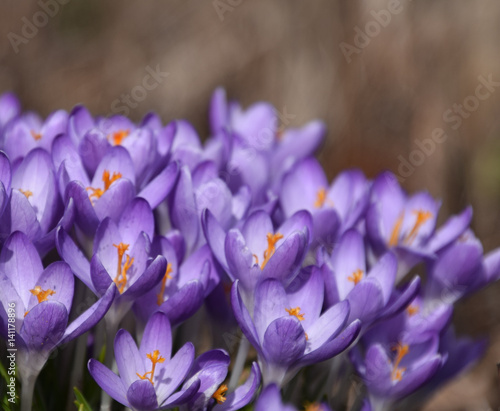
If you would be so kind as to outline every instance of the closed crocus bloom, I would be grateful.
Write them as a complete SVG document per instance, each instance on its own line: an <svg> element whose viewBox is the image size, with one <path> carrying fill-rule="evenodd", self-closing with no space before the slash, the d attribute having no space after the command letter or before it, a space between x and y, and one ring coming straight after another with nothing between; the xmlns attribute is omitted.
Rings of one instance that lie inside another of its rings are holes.
<svg viewBox="0 0 500 411"><path fill-rule="evenodd" d="M3 144L3 149L7 154L12 162L24 157L32 150L36 148L41 148L50 153L52 144L56 136L66 132L68 114L64 110L60 110L53 113L44 121L37 114L31 113L26 113L16 118L8 124L4 131Z"/></svg>
<svg viewBox="0 0 500 411"><path fill-rule="evenodd" d="M242 296L249 305L253 303L253 292L258 281L265 278L276 278L286 286L290 284L299 271L308 249L310 232L312 223L310 214L306 211L298 212L288 219L279 227L275 230L271 219L265 211L255 211L243 222L240 229L231 229L226 234L211 212L207 209L203 216L204 232L213 253L232 281L240 280Z"/></svg>
<svg viewBox="0 0 500 411"><path fill-rule="evenodd" d="M238 387L232 392L228 392L228 387L223 383L226 378L230 361L229 355L223 350L211 350L199 356L196 360L182 388L187 389L196 381L200 382L197 393L184 405L180 405L180 411L204 411L208 410L219 411L235 411L241 409L251 401L260 384L261 377L258 365L253 362L250 372L250 374L245 383Z"/></svg>
<svg viewBox="0 0 500 411"><path fill-rule="evenodd" d="M359 319L346 326L349 315L349 303L345 300L322 313L323 299L323 281L317 268L311 267L303 270L292 284L286 290L278 279L266 278L257 285L251 307L244 305L239 288L239 280L234 283L231 296L231 301L236 319L243 332L250 342L257 350L265 384L274 383L280 385L289 380L301 367L319 362L330 358L345 350L358 335L360 327Z"/></svg>
<svg viewBox="0 0 500 411"><path fill-rule="evenodd" d="M107 392L113 399L134 410L153 410L174 408L186 403L197 393L200 386L200 380L193 381L186 389L178 390L192 367L194 359L194 346L188 342L178 350L176 354L172 356L172 338L170 325L164 313L155 313L147 323L139 348L129 333L121 328L116 335L114 344L115 358L119 376L95 359L89 360L88 365L89 372L103 390Z"/></svg>
<svg viewBox="0 0 500 411"><path fill-rule="evenodd" d="M338 175L330 186L320 163L316 159L309 157L299 162L290 169L283 179L280 195L280 203L286 217L290 217L294 213L302 209L307 210L312 214L314 225L314 239L330 245L347 230L355 226L364 215L369 200L369 185L361 170L347 170Z"/></svg>
<svg viewBox="0 0 500 411"><path fill-rule="evenodd" d="M376 320L392 315L404 309L417 293L419 288L419 278L415 277L400 293L394 290L397 268L397 259L390 251L384 255L369 269L367 268L364 241L363 237L358 231L351 229L344 234L330 256L323 256L324 264L321 271L325 282L325 294L327 307L342 301L347 300L350 304L350 320L361 319L364 330Z"/></svg>
<svg viewBox="0 0 500 411"><path fill-rule="evenodd" d="M23 408L29 409L35 380L51 353L56 347L77 337L91 328L105 315L113 300L115 293L114 287L109 287L100 299L68 325L68 319L73 299L74 287L74 277L68 265L63 262L54 262L45 269L35 248L24 233L14 232L6 241L0 254L0 316L1 332L4 337L13 330L7 328L7 312L15 303L15 317L16 343L19 348L17 363L20 376L23 383Z"/></svg>
<svg viewBox="0 0 500 411"><path fill-rule="evenodd" d="M429 258L434 258L435 253L447 246L456 239L467 229L472 217L472 211L470 207L466 209L459 215L449 218L443 226L436 231L437 215L441 204L432 198L429 193L423 192L408 196L400 187L395 176L388 172L384 172L373 183L370 204L366 216L366 226L367 236L374 251L378 256L389 248L395 253L399 260L398 279L402 278L415 264Z"/></svg>
<svg viewBox="0 0 500 411"><path fill-rule="evenodd" d="M0 220L0 232L4 238L14 231L22 231L34 242L41 255L45 255L54 246L56 226L59 222L68 229L72 221L72 212L69 207L65 218L61 221L63 209L57 186L51 157L44 149L36 148L28 153L17 165L14 170L12 176L10 199ZM4 174L10 166L5 158L1 158L4 163Z"/></svg>

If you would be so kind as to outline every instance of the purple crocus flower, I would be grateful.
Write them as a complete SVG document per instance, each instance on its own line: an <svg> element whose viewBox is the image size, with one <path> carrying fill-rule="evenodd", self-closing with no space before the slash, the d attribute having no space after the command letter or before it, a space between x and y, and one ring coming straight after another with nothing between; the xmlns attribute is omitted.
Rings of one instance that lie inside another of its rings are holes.
<svg viewBox="0 0 500 411"><path fill-rule="evenodd" d="M205 239L202 232L201 215L204 209L209 209L220 223L223 229L227 230L234 226L235 222L242 218L248 209L250 200L248 191L244 188L234 196L224 182L217 175L217 171L213 162L207 161L199 164L191 173L186 165L181 168L178 180L169 198L170 221L175 228L179 229L185 240L188 255L205 243Z"/></svg>
<svg viewBox="0 0 500 411"><path fill-rule="evenodd" d="M178 407L191 399L197 392L200 386L200 380L193 381L187 388L177 391L192 367L194 359L194 346L188 342L172 357L172 338L170 325L167 318L163 313L156 312L147 323L141 343L138 347L129 333L121 328L116 335L114 345L115 355L119 376L95 359L90 359L88 363L89 372L101 388L109 394L113 399L134 410L153 410Z"/></svg>
<svg viewBox="0 0 500 411"><path fill-rule="evenodd" d="M160 255L152 259L149 254L150 248L150 239L153 235L154 229L154 221L152 212L147 201L141 198L135 198L126 208L116 224L111 218L106 218L99 224L94 241L92 256L90 263L63 228L59 228L56 239L57 249L62 257L72 268L76 276L92 290L95 294L100 295L114 283L120 294L116 299L110 312L106 318L110 320L112 324L117 325L136 299L150 290L162 280L167 268L167 263L164 257Z"/></svg>
<svg viewBox="0 0 500 411"><path fill-rule="evenodd" d="M436 253L458 238L467 229L472 217L472 212L469 207L459 215L450 218L439 230L435 231L437 216L441 204L436 201L427 193L421 192L408 197L399 185L395 176L391 173L385 172L375 179L372 188L371 203L366 213L366 230L368 239L376 255L381 255L390 248L395 253L399 260L397 280L401 279L415 264L425 259L434 258Z"/></svg>
<svg viewBox="0 0 500 411"><path fill-rule="evenodd" d="M69 136L61 136L54 141L53 154L53 159L57 172L58 186L68 208L69 199L73 199L75 210L75 222L79 230L88 237L93 237L99 223L107 216L117 221L126 206L136 195L147 200L153 210L164 200L176 181L178 171L177 164L173 163L166 167L143 187L139 185L133 160L127 150L120 146L110 147L99 162L91 179L85 168L81 158L70 140Z"/></svg>
<svg viewBox="0 0 500 411"><path fill-rule="evenodd" d="M344 234L335 248L330 258L325 254L321 259L325 261L321 269L325 283L325 302L328 307L346 299L350 304L350 321L357 319L361 320L365 329L373 322L403 310L418 292L420 279L416 276L401 293L393 293L397 269L397 258L391 253L386 253L367 271L366 256L363 237L357 230L351 229Z"/></svg>
<svg viewBox="0 0 500 411"><path fill-rule="evenodd" d="M263 389L256 402L255 407L255 411L266 411L270 410L277 411L297 411L297 408L291 405L287 405L283 404L281 396L279 387L275 384L269 384ZM305 407L305 411L330 411L330 408L326 404L322 403L306 403Z"/></svg>
<svg viewBox="0 0 500 411"><path fill-rule="evenodd" d="M44 121L37 115L33 113L25 113L9 122L4 131L3 136L2 147L13 163L19 159L24 157L32 150L36 148L41 148L50 153L53 140L60 134L65 133L67 124L68 114L64 110L60 110L53 113Z"/></svg>
<svg viewBox="0 0 500 411"><path fill-rule="evenodd" d="M160 283L142 296L137 299L134 305L134 311L144 322L156 311L161 311L167 315L172 326L176 326L190 317L199 309L208 295L220 281L209 247L205 245L200 248L183 261L183 244L178 244L182 239L177 233L168 238L164 237L155 237L151 249L151 255L163 255L168 262L166 271Z"/></svg>
<svg viewBox="0 0 500 411"><path fill-rule="evenodd" d="M338 175L334 182L329 186L328 181L320 164L316 159L309 157L299 162L285 175L281 186L280 199L281 208L287 218L299 210L307 210L313 215L314 229L314 238L330 245L347 230L355 226L364 214L368 204L369 194L369 185L363 173L358 170L347 170Z"/></svg>
<svg viewBox="0 0 500 411"><path fill-rule="evenodd" d="M346 349L358 335L360 327L360 320L355 320L346 327L349 315L349 303L345 301L335 305L322 314L324 286L321 274L315 266L303 270L286 290L278 279L266 278L257 285L254 298L250 306L245 306L239 287L240 280L235 281L232 291L231 300L235 317L244 334L257 351L265 385L272 383L282 384L295 375L299 368L331 358Z"/></svg>
<svg viewBox="0 0 500 411"><path fill-rule="evenodd" d="M309 241L309 235L312 226L311 215L306 211L299 211L283 223L280 227L275 230L271 219L265 211L255 211L243 222L240 229L231 229L226 234L216 219L210 211L206 210L203 215L203 226L207 241L215 257L224 269L232 281L240 280L244 301L251 305L253 301L253 292L258 281L265 278L275 278L280 280L285 286L289 285L299 271L308 249Z"/></svg>
<svg viewBox="0 0 500 411"><path fill-rule="evenodd" d="M252 399L260 384L261 376L258 365L254 362L251 368L250 374L245 383L235 389L233 392L227 393L228 387L223 383L226 378L230 361L229 355L222 349L209 351L201 355L196 359L192 368L182 388L186 389L197 381L201 381L197 393L184 405L180 405L180 411L204 411L208 410L219 411L234 411L239 410L249 403Z"/></svg>
<svg viewBox="0 0 500 411"><path fill-rule="evenodd" d="M72 209L68 208L65 219L61 220L63 208L58 191L51 157L44 149L36 148L29 152L23 159L18 161L15 168L11 171L9 161L2 155L2 169L5 180L9 179L12 172L12 181L6 182L7 189L6 194L10 198L0 219L0 235L5 239L12 231L22 231L34 242L41 255L45 255L54 245L56 224L60 223L68 228L72 222Z"/></svg>
<svg viewBox="0 0 500 411"><path fill-rule="evenodd" d="M14 232L6 241L0 254L0 315L1 335L6 338L12 330L7 320L7 313L15 308L15 341L19 352L17 364L21 379L26 386L26 390L33 389L33 384L52 351L59 345L63 344L79 336L94 326L105 314L109 308L115 295L115 287L109 287L98 301L68 325L68 319L73 300L74 286L74 277L68 265L63 262L55 262L44 269L37 251L26 235L20 232Z"/></svg>
<svg viewBox="0 0 500 411"><path fill-rule="evenodd" d="M450 304L478 289L498 279L500 275L500 249L494 250L483 257L483 248L481 243L469 229L447 247L438 253L438 258L429 262L428 266L429 276L425 296L427 300L445 301Z"/></svg>
<svg viewBox="0 0 500 411"><path fill-rule="evenodd" d="M439 333L413 333L411 329L406 329L399 327L401 323L396 320L389 320L378 325L363 337L362 344L364 351L364 355L361 354L361 346L356 346L350 353L351 359L368 388L371 403L374 410L383 410L395 401L407 396L415 391L435 374L443 362L443 358L439 352Z"/></svg>

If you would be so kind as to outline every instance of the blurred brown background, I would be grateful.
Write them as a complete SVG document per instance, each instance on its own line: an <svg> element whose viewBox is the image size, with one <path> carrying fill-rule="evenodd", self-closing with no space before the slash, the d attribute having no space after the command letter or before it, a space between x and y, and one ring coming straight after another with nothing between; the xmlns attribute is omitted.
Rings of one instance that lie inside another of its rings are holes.
<svg viewBox="0 0 500 411"><path fill-rule="evenodd" d="M364 1L318 0L311 2L295 0L135 1L127 0L99 1L51 0L46 2L2 0L0 18L0 91L13 90L19 95L25 108L38 111L45 116L59 107L69 110L77 103L85 103L94 114L107 114L124 104L115 102L141 84L148 67L170 73L155 89L126 105L135 121L151 110L159 112L165 122L177 117L191 120L203 138L208 133L207 106L214 87L221 85L245 106L259 100L270 100L280 111L294 116L290 124L295 127L317 117L327 122L329 132L320 157L331 179L344 167L359 166L371 177L387 167L400 175L403 185L411 191L425 189L443 200L442 216L457 212L469 203L475 207L474 229L488 251L500 244L500 82L500 60L498 53L500 34L500 2L496 0L376 0ZM486 410L498 407L496 365L500 358L500 285L494 285L458 305L455 321L461 333L490 336L491 346L484 360L467 374L442 390L428 403L427 410ZM447 134L446 142L431 143L433 132L440 128ZM475 98L481 77L492 81Z"/></svg>

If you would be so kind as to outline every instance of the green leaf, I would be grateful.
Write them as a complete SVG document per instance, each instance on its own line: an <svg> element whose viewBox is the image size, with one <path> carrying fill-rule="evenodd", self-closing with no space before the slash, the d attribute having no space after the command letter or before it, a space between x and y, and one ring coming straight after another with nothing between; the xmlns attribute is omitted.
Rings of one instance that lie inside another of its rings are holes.
<svg viewBox="0 0 500 411"><path fill-rule="evenodd" d="M89 404L83 395L78 389L77 387L73 387L76 398L77 399L73 402L76 406L78 411L92 411L92 410Z"/></svg>

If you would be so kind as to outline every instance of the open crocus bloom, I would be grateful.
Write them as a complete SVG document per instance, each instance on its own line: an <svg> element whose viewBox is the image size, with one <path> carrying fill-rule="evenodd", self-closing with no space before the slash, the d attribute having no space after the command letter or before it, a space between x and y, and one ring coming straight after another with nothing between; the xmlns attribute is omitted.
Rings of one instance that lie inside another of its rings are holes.
<svg viewBox="0 0 500 411"><path fill-rule="evenodd" d="M280 203L286 218L299 210L307 210L313 215L314 229L314 239L330 245L347 230L355 226L363 215L368 204L369 196L369 185L363 173L358 170L348 170L338 175L334 182L330 185L320 164L316 159L309 157L299 162L284 176L281 188Z"/></svg>
<svg viewBox="0 0 500 411"><path fill-rule="evenodd" d="M234 283L231 298L234 314L244 334L259 353L259 359L265 385L274 382L280 385L293 376L300 367L328 359L345 350L358 335L361 323L357 319L345 327L349 316L349 303L344 301L321 313L323 304L323 283L320 272L315 268L309 268L302 271L286 290L278 280L272 278L263 280L257 285L251 311L244 305L239 289L239 280Z"/></svg>
<svg viewBox="0 0 500 411"><path fill-rule="evenodd" d="M472 217L472 211L470 207L457 216L452 217L436 232L436 222L440 204L427 193L423 192L417 193L409 197L398 184L395 176L388 172L384 172L374 181L372 189L371 202L366 214L366 226L367 236L374 251L378 256L388 249L392 249L398 258L399 263L397 280L401 279L414 265L423 260L435 257L435 253L442 249L456 239L467 229Z"/></svg>
<svg viewBox="0 0 500 411"><path fill-rule="evenodd" d="M130 334L124 330L119 330L115 338L114 349L119 377L98 361L93 359L89 360L88 367L90 373L102 389L106 391L112 398L126 406L135 410L152 410L177 407L187 402L196 394L200 385L200 380L195 380L188 388L177 391L193 365L194 357L194 346L190 343L186 343L172 358L172 336L169 322L164 314L158 312L153 315L147 323L139 349Z"/></svg>
<svg viewBox="0 0 500 411"><path fill-rule="evenodd" d="M344 300L349 301L351 309L350 314L350 320L361 319L364 330L375 320L380 320L405 308L418 291L420 280L416 276L402 292L398 293L394 292L394 288L397 269L397 259L391 252L385 253L374 265L371 269L367 271L365 249L362 235L358 231L351 229L344 234L335 248L331 257L324 255L324 264L322 268L323 277L325 282L325 294L327 307Z"/></svg>
<svg viewBox="0 0 500 411"><path fill-rule="evenodd" d="M11 303L15 303L16 325L16 339L20 352L18 367L22 379L36 377L54 348L81 335L100 321L110 307L115 295L115 287L109 287L98 301L68 325L68 319L73 299L74 287L74 277L68 265L63 262L54 262L44 270L38 253L25 234L15 231L6 241L0 254L0 314L1 334L7 336L7 313Z"/></svg>

